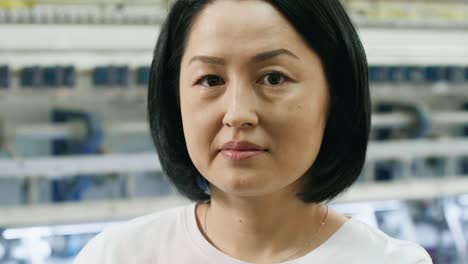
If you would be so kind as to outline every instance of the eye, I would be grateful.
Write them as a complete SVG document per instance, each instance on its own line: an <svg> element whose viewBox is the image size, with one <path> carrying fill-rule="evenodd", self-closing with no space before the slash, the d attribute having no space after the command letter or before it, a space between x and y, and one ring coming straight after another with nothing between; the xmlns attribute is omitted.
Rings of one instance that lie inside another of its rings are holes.
<svg viewBox="0 0 468 264"><path fill-rule="evenodd" d="M289 79L287 76L280 72L274 71L264 75L262 78L263 83L264 83L271 86L277 86L282 84Z"/></svg>
<svg viewBox="0 0 468 264"><path fill-rule="evenodd" d="M222 85L224 84L224 82L221 77L214 75L205 75L196 82L196 84L205 86L210 87Z"/></svg>

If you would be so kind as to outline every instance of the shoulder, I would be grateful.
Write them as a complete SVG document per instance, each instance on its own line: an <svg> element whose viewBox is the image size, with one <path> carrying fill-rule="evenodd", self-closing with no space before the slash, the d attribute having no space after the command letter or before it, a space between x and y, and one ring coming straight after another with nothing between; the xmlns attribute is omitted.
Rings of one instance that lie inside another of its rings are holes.
<svg viewBox="0 0 468 264"><path fill-rule="evenodd" d="M393 239L392 238L385 249L385 264L397 263L408 264L432 264L431 258L424 248L415 243L407 241L404 241Z"/></svg>
<svg viewBox="0 0 468 264"><path fill-rule="evenodd" d="M121 263L129 255L137 252L141 255L153 254L154 249L160 243L164 243L168 237L176 236L180 231L180 225L183 213L190 205L186 205L164 210L162 211L139 217L121 224L116 225L106 229L89 241L76 258L73 264L114 263Z"/></svg>
<svg viewBox="0 0 468 264"><path fill-rule="evenodd" d="M432 264L432 261L429 255L424 248L413 242L396 239L389 236L380 230L358 220L353 220L351 222L355 232L359 232L359 235L362 239L363 243L358 243L360 246L367 245L364 247L382 258L384 264L391 264L395 263L404 264Z"/></svg>

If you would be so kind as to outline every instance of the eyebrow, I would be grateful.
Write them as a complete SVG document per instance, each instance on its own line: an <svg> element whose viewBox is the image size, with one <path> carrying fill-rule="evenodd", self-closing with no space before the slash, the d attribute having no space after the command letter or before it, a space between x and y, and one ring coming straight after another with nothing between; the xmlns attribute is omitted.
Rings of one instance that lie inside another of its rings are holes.
<svg viewBox="0 0 468 264"><path fill-rule="evenodd" d="M284 49L279 49L260 53L252 57L251 61L254 62L260 62L271 59L278 56L282 55L286 55L292 57L296 59L300 58L297 56L292 52L288 50L283 48ZM221 58L217 57L207 56L195 56L190 60L189 64L197 60L206 63L220 65L225 65L225 60Z"/></svg>

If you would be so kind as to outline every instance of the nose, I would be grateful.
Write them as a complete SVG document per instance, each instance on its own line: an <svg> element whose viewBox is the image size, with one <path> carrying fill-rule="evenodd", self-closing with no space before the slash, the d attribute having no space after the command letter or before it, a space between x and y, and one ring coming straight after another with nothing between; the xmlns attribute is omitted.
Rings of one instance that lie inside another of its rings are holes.
<svg viewBox="0 0 468 264"><path fill-rule="evenodd" d="M236 128L253 127L258 124L257 105L257 100L256 95L254 91L250 86L246 85L234 85L228 88L226 110L223 120L223 124L226 126Z"/></svg>

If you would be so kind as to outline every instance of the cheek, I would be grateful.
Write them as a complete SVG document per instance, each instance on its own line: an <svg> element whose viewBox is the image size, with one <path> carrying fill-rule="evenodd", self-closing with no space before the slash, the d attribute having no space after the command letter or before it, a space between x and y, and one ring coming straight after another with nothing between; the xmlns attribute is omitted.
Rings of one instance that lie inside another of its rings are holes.
<svg viewBox="0 0 468 264"><path fill-rule="evenodd" d="M202 108L192 101L193 102L188 101L182 97L181 100L181 108L183 128L184 134L189 155L196 168L201 171L207 166L207 157L211 156L210 150L216 130L215 126L216 122L215 118L211 113L214 113L208 109Z"/></svg>
<svg viewBox="0 0 468 264"><path fill-rule="evenodd" d="M312 103L300 102L287 107L288 111L284 111L281 118L277 118L274 138L277 139L278 161L288 164L288 168L295 168L300 169L303 173L313 162L317 155L321 145L325 123L325 111L316 104Z"/></svg>
<svg viewBox="0 0 468 264"><path fill-rule="evenodd" d="M326 112L323 107L316 104L300 104L295 107L295 111L291 111L290 121L292 125L296 126L300 131L309 133L299 133L305 135L307 134L312 135L321 134L322 129L323 130L326 117Z"/></svg>
<svg viewBox="0 0 468 264"><path fill-rule="evenodd" d="M198 119L198 115L196 111L196 107L193 101L190 97L185 94L183 89L180 94L180 103L182 119L183 129L185 139L188 152L192 160L196 163L194 159L199 156L198 152L200 151L197 145L197 138L199 138L198 132L199 130L197 119Z"/></svg>

